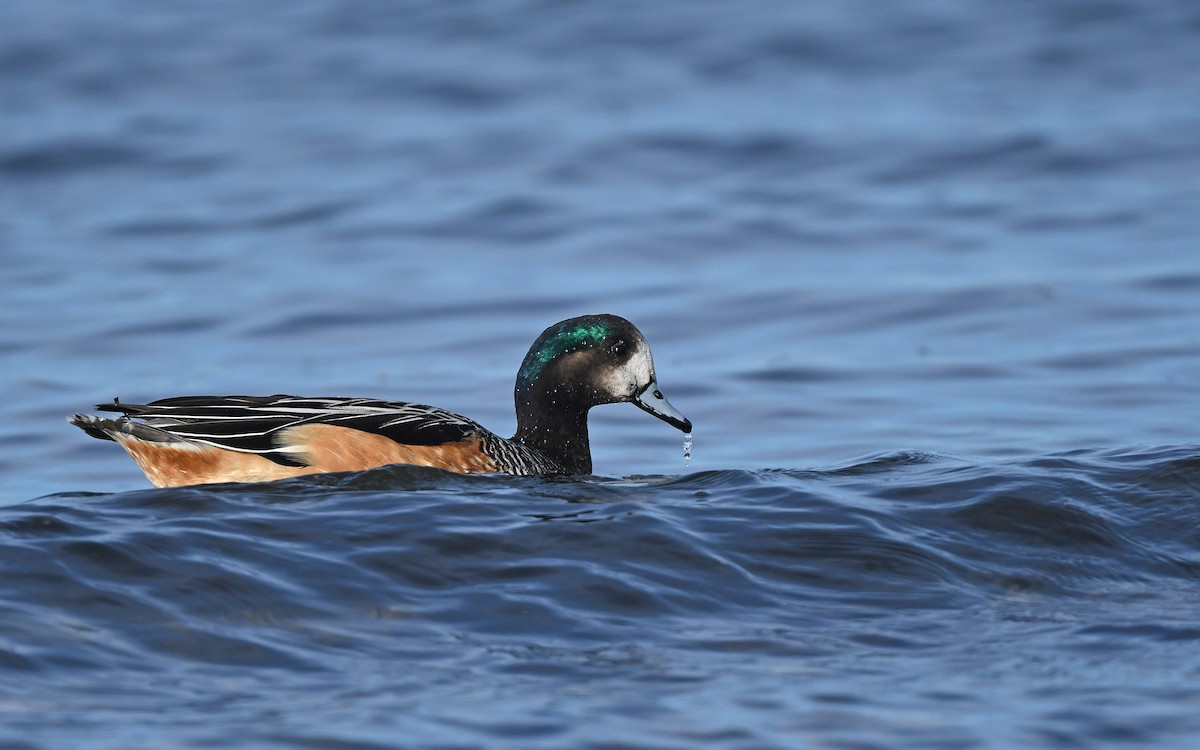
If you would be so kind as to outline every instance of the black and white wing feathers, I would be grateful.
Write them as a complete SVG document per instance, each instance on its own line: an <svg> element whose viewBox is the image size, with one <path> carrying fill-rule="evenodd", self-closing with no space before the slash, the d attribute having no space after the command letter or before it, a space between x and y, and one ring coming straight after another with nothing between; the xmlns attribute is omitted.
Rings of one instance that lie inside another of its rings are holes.
<svg viewBox="0 0 1200 750"><path fill-rule="evenodd" d="M310 398L277 395L273 396L193 396L164 399L146 404L128 404L117 401L97 405L97 410L121 413L177 438L241 452L256 453L283 465L302 465L291 452L277 442L279 434L290 428L311 424L327 424L381 435L402 444L427 446L460 441L475 433L490 437L490 433L472 420L442 409L421 404L360 398Z"/></svg>

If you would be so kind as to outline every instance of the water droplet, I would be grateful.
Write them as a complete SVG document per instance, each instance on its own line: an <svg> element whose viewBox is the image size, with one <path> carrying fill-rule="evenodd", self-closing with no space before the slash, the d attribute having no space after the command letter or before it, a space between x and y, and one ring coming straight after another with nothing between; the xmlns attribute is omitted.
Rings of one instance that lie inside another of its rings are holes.
<svg viewBox="0 0 1200 750"><path fill-rule="evenodd" d="M684 437L684 452L683 456L684 458L685 468L689 466L691 457L692 445L692 433L686 433Z"/></svg>

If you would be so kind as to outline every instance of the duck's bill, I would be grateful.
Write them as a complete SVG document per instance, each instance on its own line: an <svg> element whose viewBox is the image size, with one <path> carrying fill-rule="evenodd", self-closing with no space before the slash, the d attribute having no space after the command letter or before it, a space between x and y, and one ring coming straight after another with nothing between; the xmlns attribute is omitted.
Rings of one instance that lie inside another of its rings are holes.
<svg viewBox="0 0 1200 750"><path fill-rule="evenodd" d="M668 402L659 390L656 380L652 380L648 386L636 397L633 403L645 411L686 433L692 433L692 423Z"/></svg>

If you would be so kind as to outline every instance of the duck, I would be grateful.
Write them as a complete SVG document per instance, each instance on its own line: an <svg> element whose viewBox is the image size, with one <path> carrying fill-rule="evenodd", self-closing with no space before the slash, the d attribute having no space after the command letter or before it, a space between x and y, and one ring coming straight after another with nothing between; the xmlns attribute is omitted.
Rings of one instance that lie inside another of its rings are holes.
<svg viewBox="0 0 1200 750"><path fill-rule="evenodd" d="M628 319L606 313L569 318L546 328L533 343L518 368L514 390L517 428L512 438L503 438L465 416L424 404L354 397L238 396L182 396L138 404L114 400L94 406L97 411L121 414L114 418L77 413L67 419L92 437L118 442L154 486L163 487L232 482L266 482L317 473L359 471L396 463L432 467L459 473L490 473L520 475L587 475L593 473L587 418L592 406L628 402L689 435L693 425L660 392L650 347L641 333Z"/></svg>

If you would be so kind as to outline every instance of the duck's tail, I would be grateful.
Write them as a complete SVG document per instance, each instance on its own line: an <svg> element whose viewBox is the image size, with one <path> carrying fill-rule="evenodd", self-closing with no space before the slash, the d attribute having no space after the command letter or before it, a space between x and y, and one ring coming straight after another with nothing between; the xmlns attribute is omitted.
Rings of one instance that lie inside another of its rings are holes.
<svg viewBox="0 0 1200 750"><path fill-rule="evenodd" d="M94 415L75 413L67 418L68 422L78 427L92 437L107 440L116 440L115 435L127 435L141 440L153 442L181 442L181 438L165 431L125 417L114 419L99 417Z"/></svg>

